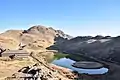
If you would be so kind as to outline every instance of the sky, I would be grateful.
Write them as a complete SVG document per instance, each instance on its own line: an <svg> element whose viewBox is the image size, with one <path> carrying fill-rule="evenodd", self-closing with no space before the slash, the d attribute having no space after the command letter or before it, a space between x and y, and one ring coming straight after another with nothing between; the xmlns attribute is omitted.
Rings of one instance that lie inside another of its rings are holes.
<svg viewBox="0 0 120 80"><path fill-rule="evenodd" d="M0 32L2 32L9 29L27 29L34 25L42 25L55 28L56 29L60 29L64 31L66 33L73 36L86 36L90 35L93 36L98 35L102 35L106 36L108 35L115 36L120 35L120 0L0 0Z"/></svg>

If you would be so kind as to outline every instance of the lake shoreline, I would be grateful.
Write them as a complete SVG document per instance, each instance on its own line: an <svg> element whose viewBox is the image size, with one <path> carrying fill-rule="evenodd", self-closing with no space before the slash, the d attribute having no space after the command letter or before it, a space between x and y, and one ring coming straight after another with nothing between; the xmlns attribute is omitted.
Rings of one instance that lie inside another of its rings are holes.
<svg viewBox="0 0 120 80"><path fill-rule="evenodd" d="M67 58L64 58L66 57L62 58L57 60L55 60L51 63L54 64L58 66L70 69L72 71L76 71L80 74L94 74L92 75L99 74L104 74L108 72L108 69L104 67L97 69L89 69L77 68L73 66L72 65L77 62L71 59Z"/></svg>

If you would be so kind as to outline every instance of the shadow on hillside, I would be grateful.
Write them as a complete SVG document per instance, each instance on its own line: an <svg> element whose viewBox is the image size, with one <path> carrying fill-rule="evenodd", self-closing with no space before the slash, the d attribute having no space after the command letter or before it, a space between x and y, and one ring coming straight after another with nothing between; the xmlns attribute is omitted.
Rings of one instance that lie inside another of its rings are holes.
<svg viewBox="0 0 120 80"><path fill-rule="evenodd" d="M100 59L100 61L106 62L104 63L109 66L109 72L107 74L103 75L97 75L93 76L91 75L87 75L83 74L85 75L80 74L77 79L74 80L120 80L120 65L115 63L115 62L111 62L103 59ZM90 50L92 54L91 48L92 49L93 46L93 50L97 50L98 53L99 51L99 49L104 49L102 50L106 49L106 47L110 48L109 47L114 49L113 51L112 49L112 54L107 57L109 57L115 60L116 61L118 61L119 63L120 58L119 53L120 49L119 51L119 47L115 47L119 44L120 36L116 37L111 38L110 36L110 39L113 39L109 42L104 43L106 44L102 44L99 42L93 43L89 45L86 47L85 46L85 50L89 52ZM69 43L68 40L64 40L64 39L60 37L57 37L56 39L55 37L55 41L54 45L51 46L46 49L53 50L59 50L57 51L65 53L71 52L73 51L69 51L67 52L67 50L63 49L67 42L67 46L68 46L73 43ZM71 42L75 42L74 43L78 41L80 41L78 40L82 38L76 38L72 40L71 41ZM97 57L94 56L95 58L99 60ZM110 46L112 45L114 44L114 46ZM72 46L70 47L75 47L73 46ZM98 49L95 48L99 47L98 48ZM74 50L73 53L75 53ZM98 56L97 54L96 56ZM72 55L71 57L73 57ZM113 55L114 54L116 55Z"/></svg>

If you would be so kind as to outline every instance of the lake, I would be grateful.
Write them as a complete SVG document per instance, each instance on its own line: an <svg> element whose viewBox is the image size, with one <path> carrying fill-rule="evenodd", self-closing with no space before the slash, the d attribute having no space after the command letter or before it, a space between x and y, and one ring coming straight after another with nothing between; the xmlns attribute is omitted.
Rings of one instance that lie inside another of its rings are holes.
<svg viewBox="0 0 120 80"><path fill-rule="evenodd" d="M69 58L63 57L64 58L55 59L51 62L54 64L62 67L68 68L72 71L77 71L79 73L92 74L104 74L108 72L108 69L103 67L104 68L96 69L88 69L76 68L71 65L77 61L75 61Z"/></svg>

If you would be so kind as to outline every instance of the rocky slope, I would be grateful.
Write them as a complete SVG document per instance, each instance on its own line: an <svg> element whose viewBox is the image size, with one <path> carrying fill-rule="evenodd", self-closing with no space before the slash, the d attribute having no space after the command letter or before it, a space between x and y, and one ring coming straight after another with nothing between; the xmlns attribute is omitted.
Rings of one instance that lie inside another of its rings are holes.
<svg viewBox="0 0 120 80"><path fill-rule="evenodd" d="M119 35L118 37L111 37L107 36L105 37L99 36L93 37L88 36L84 37L77 37L70 40L68 40L59 44L56 44L50 47L49 49L55 49L60 51L63 52L71 54L83 54L85 55L94 57L99 59L104 60L115 62L120 63L120 53L119 55L120 51L120 39Z"/></svg>
<svg viewBox="0 0 120 80"><path fill-rule="evenodd" d="M44 49L49 46L53 44L55 41L54 39L58 37L60 37L64 39L69 39L72 37L68 35L63 33L61 30L56 30L50 27L48 28L44 26L38 25L39 26L34 26L30 28L27 30L9 30L1 34L0 35L0 44L1 42L0 46L1 48L10 49L18 49L22 47L23 49L36 50Z"/></svg>
<svg viewBox="0 0 120 80"><path fill-rule="evenodd" d="M1 62L0 67L0 80L22 80L26 77L32 77L31 75L33 74L28 72L29 69L25 68L27 67L31 69L32 70L34 70L33 65L38 64L37 69L39 69L40 70L39 75L38 77L42 79L39 80L72 80L72 78L70 77L65 77L68 75L70 76L74 76L71 72L71 71L65 68L60 67L50 64L45 61L44 60L42 56L40 57L42 58L35 56L35 53L33 58L31 55L28 59L20 60L14 60L4 61L2 58L2 61L0 57L0 64ZM64 72L67 72L67 75L65 74L60 70L64 70ZM28 70L27 71L27 72L24 71Z"/></svg>
<svg viewBox="0 0 120 80"><path fill-rule="evenodd" d="M58 41L58 42L62 42L71 38L72 37L68 35L63 33L61 30L56 30L50 27L51 28L48 28L44 26L38 25L39 26L34 26L30 28L27 30L9 30L5 32L0 34L0 53L7 49L11 50L15 50L20 49L26 50L30 53L33 52L36 56L34 57L38 57L39 60L40 58L39 63L40 67L43 72L40 72L42 73L44 72L44 75L46 75L47 79L49 77L49 73L51 73L50 77L51 75L52 77L50 78L45 80L72 80L67 77L62 75L59 73L59 67L51 65L52 64L47 64L47 60L48 59L54 56L54 51L52 51L46 50L46 48ZM0 80L5 80L6 77L12 77L12 74L16 74L14 75L19 76L19 74L18 70L24 67L31 65L33 65L38 62L36 62L30 55L26 61L26 59L20 60L11 60L10 58L6 57L0 57ZM54 72L45 66L46 65L52 68L53 67L56 69L54 70L58 70L58 73ZM14 79L9 79L12 80L19 80L16 78ZM72 73L69 70L67 71L70 73ZM40 64L42 63L46 64L44 65ZM67 70L66 68L64 71ZM57 41L56 39L57 37ZM47 57L47 59L45 58ZM46 71L45 73L44 71ZM21 73L20 74L21 76Z"/></svg>
<svg viewBox="0 0 120 80"><path fill-rule="evenodd" d="M90 79L94 77L88 78L88 80L119 80L120 78L119 76L120 72L119 73L120 67L120 36L116 37L105 36L107 37L99 36L93 37L89 36L85 36L81 37L82 36L78 37L77 37L70 40L67 40L61 43L60 44L56 43L52 46L47 49L54 49L59 51L62 52L69 54L72 54L71 58L77 60L77 59L79 60L84 57L87 60L97 61L104 64L105 66L106 64L105 68L106 66L109 70L109 72L105 75L102 77L97 78L99 79Z"/></svg>
<svg viewBox="0 0 120 80"><path fill-rule="evenodd" d="M25 76L26 77L30 76L31 75L23 72L20 72L21 69L26 67L28 66L32 68L32 67L35 63L39 64L38 68L41 70L39 74L41 74L39 75L44 77L41 77L45 79L39 79L42 80L61 80L59 79L64 80L73 80L69 77L66 77L66 75L65 73L64 75L61 71L60 73L60 68L62 71L62 69L68 73L70 74L67 74L68 75L72 76L73 74L70 72L71 71L64 68L60 67L50 64L46 64L48 66L49 66L49 68L43 65L42 63L45 63L44 64L46 63L42 60L44 59L40 60L41 63L39 63L36 61L35 60L33 61L34 60L30 57L29 59L25 60L20 60L22 61L17 60L11 61L12 60L8 61L0 60L0 80L23 80Z"/></svg>

